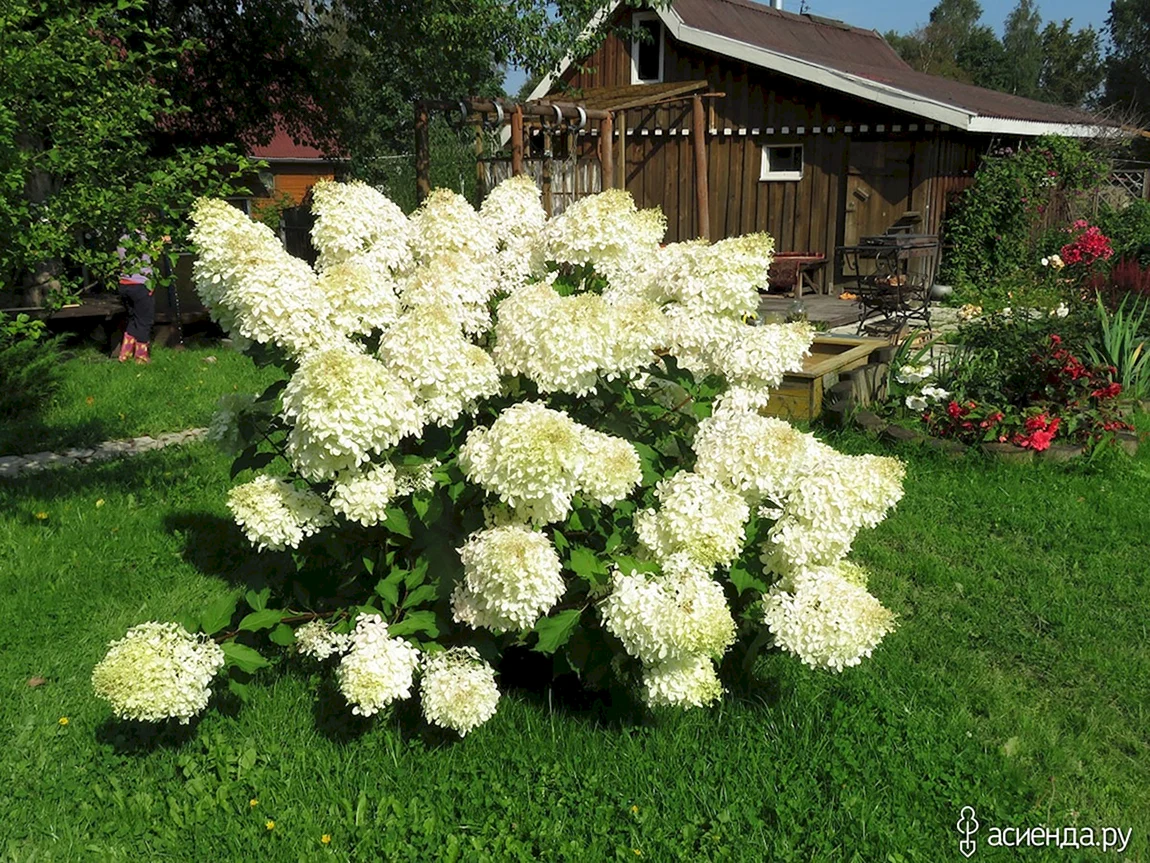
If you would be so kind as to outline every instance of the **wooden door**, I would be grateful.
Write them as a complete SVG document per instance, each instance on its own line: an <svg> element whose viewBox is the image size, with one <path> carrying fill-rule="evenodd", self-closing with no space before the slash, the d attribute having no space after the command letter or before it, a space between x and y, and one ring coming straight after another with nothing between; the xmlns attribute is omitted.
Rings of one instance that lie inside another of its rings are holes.
<svg viewBox="0 0 1150 863"><path fill-rule="evenodd" d="M849 158L844 211L844 245L856 245L860 238L883 233L910 209L913 149L910 142L860 141L851 140L849 147Z"/></svg>

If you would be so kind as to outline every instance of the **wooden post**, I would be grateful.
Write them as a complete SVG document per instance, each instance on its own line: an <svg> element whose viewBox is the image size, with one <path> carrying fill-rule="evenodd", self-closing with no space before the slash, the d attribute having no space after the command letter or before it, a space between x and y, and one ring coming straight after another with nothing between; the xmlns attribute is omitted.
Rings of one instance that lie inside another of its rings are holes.
<svg viewBox="0 0 1150 863"><path fill-rule="evenodd" d="M618 113L619 123L619 130L618 155L616 161L616 168L618 172L618 178L616 184L616 188L626 190L626 141L627 119L625 110Z"/></svg>
<svg viewBox="0 0 1150 863"><path fill-rule="evenodd" d="M695 180L697 211L698 237L709 241L711 238L709 208L709 188L707 172L706 135L704 106L701 97L696 95L693 99L692 124L691 138L695 159Z"/></svg>
<svg viewBox="0 0 1150 863"><path fill-rule="evenodd" d="M601 168L601 189L613 188L615 184L614 169L614 160L613 119L609 112L607 116L600 124L600 139L599 143Z"/></svg>
<svg viewBox="0 0 1150 863"><path fill-rule="evenodd" d="M552 167L553 155L552 151L553 141L552 135L548 127L543 127L542 194L542 202L546 215L550 218L553 213L552 188Z"/></svg>
<svg viewBox="0 0 1150 863"><path fill-rule="evenodd" d="M483 164L484 147L483 124L482 119L475 125L476 180L477 178L476 205L480 203L486 192L486 176Z"/></svg>
<svg viewBox="0 0 1150 863"><path fill-rule="evenodd" d="M1145 200L1150 200L1150 168L1146 168L1143 173L1143 177L1142 198Z"/></svg>
<svg viewBox="0 0 1150 863"><path fill-rule="evenodd" d="M516 105L515 109L511 115L511 146L512 150L511 163L513 176L523 175L524 167L523 163L524 157L524 117L521 105Z"/></svg>
<svg viewBox="0 0 1150 863"><path fill-rule="evenodd" d="M431 194L430 172L429 115L426 104L417 101L415 112L415 160L417 195L418 203L424 200Z"/></svg>

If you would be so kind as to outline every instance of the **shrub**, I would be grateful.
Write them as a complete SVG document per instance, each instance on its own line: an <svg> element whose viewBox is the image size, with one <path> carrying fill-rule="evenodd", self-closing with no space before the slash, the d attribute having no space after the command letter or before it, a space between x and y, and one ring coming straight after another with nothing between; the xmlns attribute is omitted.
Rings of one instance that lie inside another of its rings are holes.
<svg viewBox="0 0 1150 863"><path fill-rule="evenodd" d="M57 391L62 378L62 359L57 340L47 337L45 324L22 313L12 318L0 311L0 418L12 419L25 417L42 409Z"/></svg>
<svg viewBox="0 0 1150 863"><path fill-rule="evenodd" d="M945 233L949 249L943 259L940 278L957 286L963 301L978 302L981 289L1052 249L1041 248L1033 238L1035 223L1043 216L1055 197L1071 199L1096 185L1106 173L1103 159L1073 139L1045 136L1016 151L1009 147L984 158L970 187L965 190L946 220Z"/></svg>
<svg viewBox="0 0 1150 863"><path fill-rule="evenodd" d="M548 222L531 179L514 178L493 191L478 213L459 195L439 189L411 217L365 184L322 184L315 190L317 270L287 255L270 231L220 201L201 201L194 211L198 289L219 322L290 372L290 380L253 401L225 404L247 445L234 470L257 469L283 458L288 470L259 476L232 489L228 507L253 546L290 553L298 569L281 605L266 592L247 594L248 614L227 603L182 621L196 652L209 636L221 645L232 689L243 693L244 675L267 663L254 632L335 666L334 677L352 712L368 716L420 691L426 720L467 734L494 714L499 697L491 667L505 647L527 644L596 686L614 678L634 686L651 706L693 707L713 703L724 690L715 665L734 649L745 668L769 640L813 667L837 670L860 663L893 627L893 615L865 590L865 572L844 559L859 529L876 524L901 496L902 463L878 456L846 456L758 410L786 371L799 368L814 336L807 323L758 327L742 322L755 309L774 246L768 235L659 247L666 223L659 211L637 211L628 193L614 190L581 200ZM208 679L180 688L164 685L143 707L130 686L108 697L119 716L153 718L170 704L199 709ZM139 646L133 653L166 668L168 656ZM277 404L270 420L253 407Z"/></svg>
<svg viewBox="0 0 1150 863"><path fill-rule="evenodd" d="M1098 215L1098 227L1110 237L1117 259L1134 259L1143 267L1150 267L1150 201L1138 199L1130 201L1125 207L1117 208L1109 204L1103 204Z"/></svg>

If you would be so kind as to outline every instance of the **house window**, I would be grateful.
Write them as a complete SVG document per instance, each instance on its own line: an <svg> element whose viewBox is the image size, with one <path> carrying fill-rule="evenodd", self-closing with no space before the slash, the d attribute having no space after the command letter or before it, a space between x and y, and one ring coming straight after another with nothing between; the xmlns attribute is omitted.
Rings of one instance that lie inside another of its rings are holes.
<svg viewBox="0 0 1150 863"><path fill-rule="evenodd" d="M635 13L632 17L633 29L645 32L645 37L633 36L631 46L632 72L632 84L663 82L664 35L662 23L657 14L653 12Z"/></svg>
<svg viewBox="0 0 1150 863"><path fill-rule="evenodd" d="M761 180L797 181L802 179L803 171L803 145L788 145L762 145Z"/></svg>

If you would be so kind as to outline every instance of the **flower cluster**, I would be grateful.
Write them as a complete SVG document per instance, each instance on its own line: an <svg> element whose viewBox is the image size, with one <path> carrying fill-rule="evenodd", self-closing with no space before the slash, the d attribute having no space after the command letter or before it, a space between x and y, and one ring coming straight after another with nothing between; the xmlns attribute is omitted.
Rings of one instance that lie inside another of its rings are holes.
<svg viewBox="0 0 1150 863"><path fill-rule="evenodd" d="M344 654L351 647L351 635L347 633L337 633L324 620L316 619L302 625L295 631L296 649L298 653L323 662L327 657Z"/></svg>
<svg viewBox="0 0 1150 863"><path fill-rule="evenodd" d="M283 393L283 413L293 424L288 441L288 455L294 468L305 478L319 480L332 478L365 462L375 453L383 452L404 437L419 431L424 422L412 388L394 371L349 342L310 353L302 362Z"/></svg>
<svg viewBox="0 0 1150 863"><path fill-rule="evenodd" d="M371 716L395 701L410 697L415 671L419 665L419 651L405 640L389 636L387 626L378 614L359 614L350 641L350 646L341 661L336 673L340 690L356 715Z"/></svg>
<svg viewBox="0 0 1150 863"><path fill-rule="evenodd" d="M287 547L296 548L305 536L311 535L332 522L331 508L314 492L297 489L288 481L264 475L233 488L228 495L228 506L247 539L260 550L282 551Z"/></svg>
<svg viewBox="0 0 1150 863"><path fill-rule="evenodd" d="M500 695L495 682L494 669L481 659L475 648L462 647L431 654L424 661L420 689L423 713L432 724L455 730L461 737L483 724L495 714Z"/></svg>
<svg viewBox="0 0 1150 863"><path fill-rule="evenodd" d="M601 376L609 379L638 372L655 362L655 351L666 346L668 334L665 318L655 304L639 299L622 299L612 304L596 294L559 295L548 282L542 281L518 289L500 303L497 322L494 328L495 344L492 355L502 372L511 375L522 374L534 382L543 393L560 392L584 395L595 388Z"/></svg>
<svg viewBox="0 0 1150 863"><path fill-rule="evenodd" d="M112 642L105 657L93 670L92 683L96 694L110 703L115 714L122 719L154 722L175 718L185 725L206 707L210 696L210 683L226 661L220 646L200 635L193 635L176 623L149 622L132 627L122 639Z"/></svg>
<svg viewBox="0 0 1150 863"><path fill-rule="evenodd" d="M838 671L860 663L894 627L895 616L853 579L844 576L834 567L817 567L809 570L793 579L789 590L778 584L764 597L764 620L780 647L798 657L808 666Z"/></svg>
<svg viewBox="0 0 1150 863"><path fill-rule="evenodd" d="M665 566L675 555L682 554L707 571L718 565L729 565L741 552L745 541L744 526L750 514L749 508L742 496L713 479L702 474L683 471L658 482L656 493L660 508L644 510L636 515L634 525L639 541L654 559Z"/></svg>
<svg viewBox="0 0 1150 863"><path fill-rule="evenodd" d="M559 216L547 224L544 233L547 258L558 263L580 266L589 264L610 281L620 277L641 260L654 254L666 231L666 219L660 210L638 210L630 194L622 190L612 189L574 202Z"/></svg>
<svg viewBox="0 0 1150 863"><path fill-rule="evenodd" d="M1067 233L1073 236L1072 240L1063 246L1060 251L1060 257L1064 264L1070 266L1077 265L1087 269L1097 261L1110 259L1114 254L1110 239L1101 233L1099 227L1090 225L1082 219L1076 221L1067 229Z"/></svg>
<svg viewBox="0 0 1150 863"><path fill-rule="evenodd" d="M464 568L464 578L452 597L455 620L475 628L486 628L498 631L530 629L536 621L558 602L565 589L559 558L547 535L518 524L509 524L479 531L471 535L459 552Z"/></svg>
<svg viewBox="0 0 1150 863"><path fill-rule="evenodd" d="M474 428L459 452L459 463L467 478L510 505L523 519L545 524L564 520L570 511L573 495L581 489L594 499L597 492L603 495L599 502L608 503L621 499L642 478L638 456L626 441L604 435L573 421L565 412L552 410L539 403L524 402L505 409L489 428ZM594 459L595 454L607 454L607 459Z"/></svg>
<svg viewBox="0 0 1150 863"><path fill-rule="evenodd" d="M382 522L386 517L386 509L398 494L397 471L389 462L378 465L373 465L361 473L350 471L340 475L332 486L329 502L333 511L364 526L370 526Z"/></svg>

